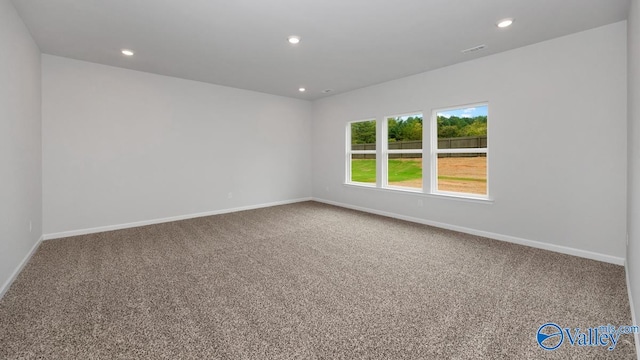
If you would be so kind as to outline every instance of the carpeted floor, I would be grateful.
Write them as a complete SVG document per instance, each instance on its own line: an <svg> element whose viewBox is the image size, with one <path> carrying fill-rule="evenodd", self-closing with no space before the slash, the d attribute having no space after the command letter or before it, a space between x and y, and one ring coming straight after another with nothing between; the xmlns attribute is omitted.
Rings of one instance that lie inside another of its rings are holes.
<svg viewBox="0 0 640 360"><path fill-rule="evenodd" d="M572 347L567 341L556 351L541 350L534 337L543 323L554 322L562 326L584 328L605 325L631 325L624 271L622 267L452 232L311 202L295 204L44 242L0 303L0 359L129 359L133 358L178 359L542 359L632 359L636 357L632 335L623 335L613 352L601 347Z"/></svg>

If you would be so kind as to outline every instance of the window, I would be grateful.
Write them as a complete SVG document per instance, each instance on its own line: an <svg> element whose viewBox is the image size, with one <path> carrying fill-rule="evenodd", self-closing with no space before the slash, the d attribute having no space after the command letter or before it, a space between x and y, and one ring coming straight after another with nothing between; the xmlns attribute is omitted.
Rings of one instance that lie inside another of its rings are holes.
<svg viewBox="0 0 640 360"><path fill-rule="evenodd" d="M487 138L488 116L488 103L434 110L427 128L423 126L423 114L419 112L385 117L379 128L381 144L377 147L376 119L349 122L346 128L346 183L356 185L404 191L454 196L475 199L488 199L488 143ZM425 160L424 148L428 150Z"/></svg>
<svg viewBox="0 0 640 360"><path fill-rule="evenodd" d="M487 134L488 104L479 105L433 111L432 126L431 179L432 193L446 193L469 194L473 196L484 197L488 196L487 177Z"/></svg>
<svg viewBox="0 0 640 360"><path fill-rule="evenodd" d="M400 187L416 189L422 189L423 185L423 154L423 118L422 114L411 114L398 116L388 117L385 124L386 139L383 150L384 159L383 172L386 176L384 178L384 185L391 187Z"/></svg>
<svg viewBox="0 0 640 360"><path fill-rule="evenodd" d="M347 127L347 166L346 171L348 183L356 183L366 185L375 186L377 181L376 170L376 120L368 120L366 121L358 121L349 123Z"/></svg>

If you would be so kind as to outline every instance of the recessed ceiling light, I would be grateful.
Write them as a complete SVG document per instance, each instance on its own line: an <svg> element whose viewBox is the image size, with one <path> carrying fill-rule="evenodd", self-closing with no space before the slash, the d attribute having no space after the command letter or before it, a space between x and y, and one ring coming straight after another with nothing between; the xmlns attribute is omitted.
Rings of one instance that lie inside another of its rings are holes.
<svg viewBox="0 0 640 360"><path fill-rule="evenodd" d="M299 90L299 92L304 92L307 90L303 87L301 87L297 90Z"/></svg>
<svg viewBox="0 0 640 360"><path fill-rule="evenodd" d="M133 56L134 54L134 52L132 50L124 49L122 51L121 49L121 53L126 56Z"/></svg>
<svg viewBox="0 0 640 360"><path fill-rule="evenodd" d="M509 18L501 20L495 24L500 28L504 28L508 27L513 24L514 20L515 19Z"/></svg>
<svg viewBox="0 0 640 360"><path fill-rule="evenodd" d="M289 36L288 38L288 42L291 44L298 44L300 41L301 40L299 36Z"/></svg>

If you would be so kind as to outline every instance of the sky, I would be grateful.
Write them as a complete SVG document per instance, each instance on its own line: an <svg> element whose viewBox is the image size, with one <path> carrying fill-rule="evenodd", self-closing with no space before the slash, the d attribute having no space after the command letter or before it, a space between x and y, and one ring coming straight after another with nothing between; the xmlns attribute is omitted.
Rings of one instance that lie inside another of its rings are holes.
<svg viewBox="0 0 640 360"><path fill-rule="evenodd" d="M466 108L462 108L438 112L437 115L442 116L448 118L455 116L462 118L473 118L479 116L488 116L488 105L484 105L480 106ZM411 115L400 116L396 118L402 120L407 120L407 118L417 116L422 118L422 114L415 114Z"/></svg>
<svg viewBox="0 0 640 360"><path fill-rule="evenodd" d="M481 106L457 109L438 112L437 115L448 118L455 116L463 118L471 118L479 116L488 116L488 106L484 105L485 106Z"/></svg>

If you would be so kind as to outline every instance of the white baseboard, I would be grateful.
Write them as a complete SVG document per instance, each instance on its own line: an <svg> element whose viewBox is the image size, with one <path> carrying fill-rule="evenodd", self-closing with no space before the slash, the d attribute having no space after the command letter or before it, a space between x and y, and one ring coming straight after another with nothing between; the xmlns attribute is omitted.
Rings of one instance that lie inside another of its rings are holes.
<svg viewBox="0 0 640 360"><path fill-rule="evenodd" d="M47 234L43 234L44 240L50 240L74 236L110 231L143 226L156 224L183 220L195 218L222 214L255 209L289 204L307 201L312 201L311 197L306 198L302 198L247 206L190 214L164 218L141 221L121 224L104 226L75 230Z"/></svg>
<svg viewBox="0 0 640 360"><path fill-rule="evenodd" d="M625 266L626 284L628 292L628 296L631 313L632 321L632 325L638 325L636 318L634 303L631 290L631 286L629 277L629 273L627 265L628 265L625 260ZM634 337L637 356L638 359L640 360L640 333L634 333Z"/></svg>
<svg viewBox="0 0 640 360"><path fill-rule="evenodd" d="M39 246L43 240L43 236L41 236L32 247L23 259L19 264L11 275L5 282L0 289L0 299L2 299L6 293L18 276L28 262Z"/></svg>
<svg viewBox="0 0 640 360"><path fill-rule="evenodd" d="M565 254L604 262L619 265L625 265L625 259L617 257L568 247L519 238L512 236L482 231L464 227L418 218L377 210L323 199L317 198L313 198L314 201L365 212L431 226L460 232L502 241Z"/></svg>
<svg viewBox="0 0 640 360"><path fill-rule="evenodd" d="M43 234L43 240L49 240L81 235L117 230L195 218L255 209L288 204L307 201L315 201L341 207L422 224L469 234L536 248L619 265L625 265L625 258L608 255L557 245L479 230L433 221L353 205L317 198L310 197L246 206L178 216L105 226L47 234Z"/></svg>

